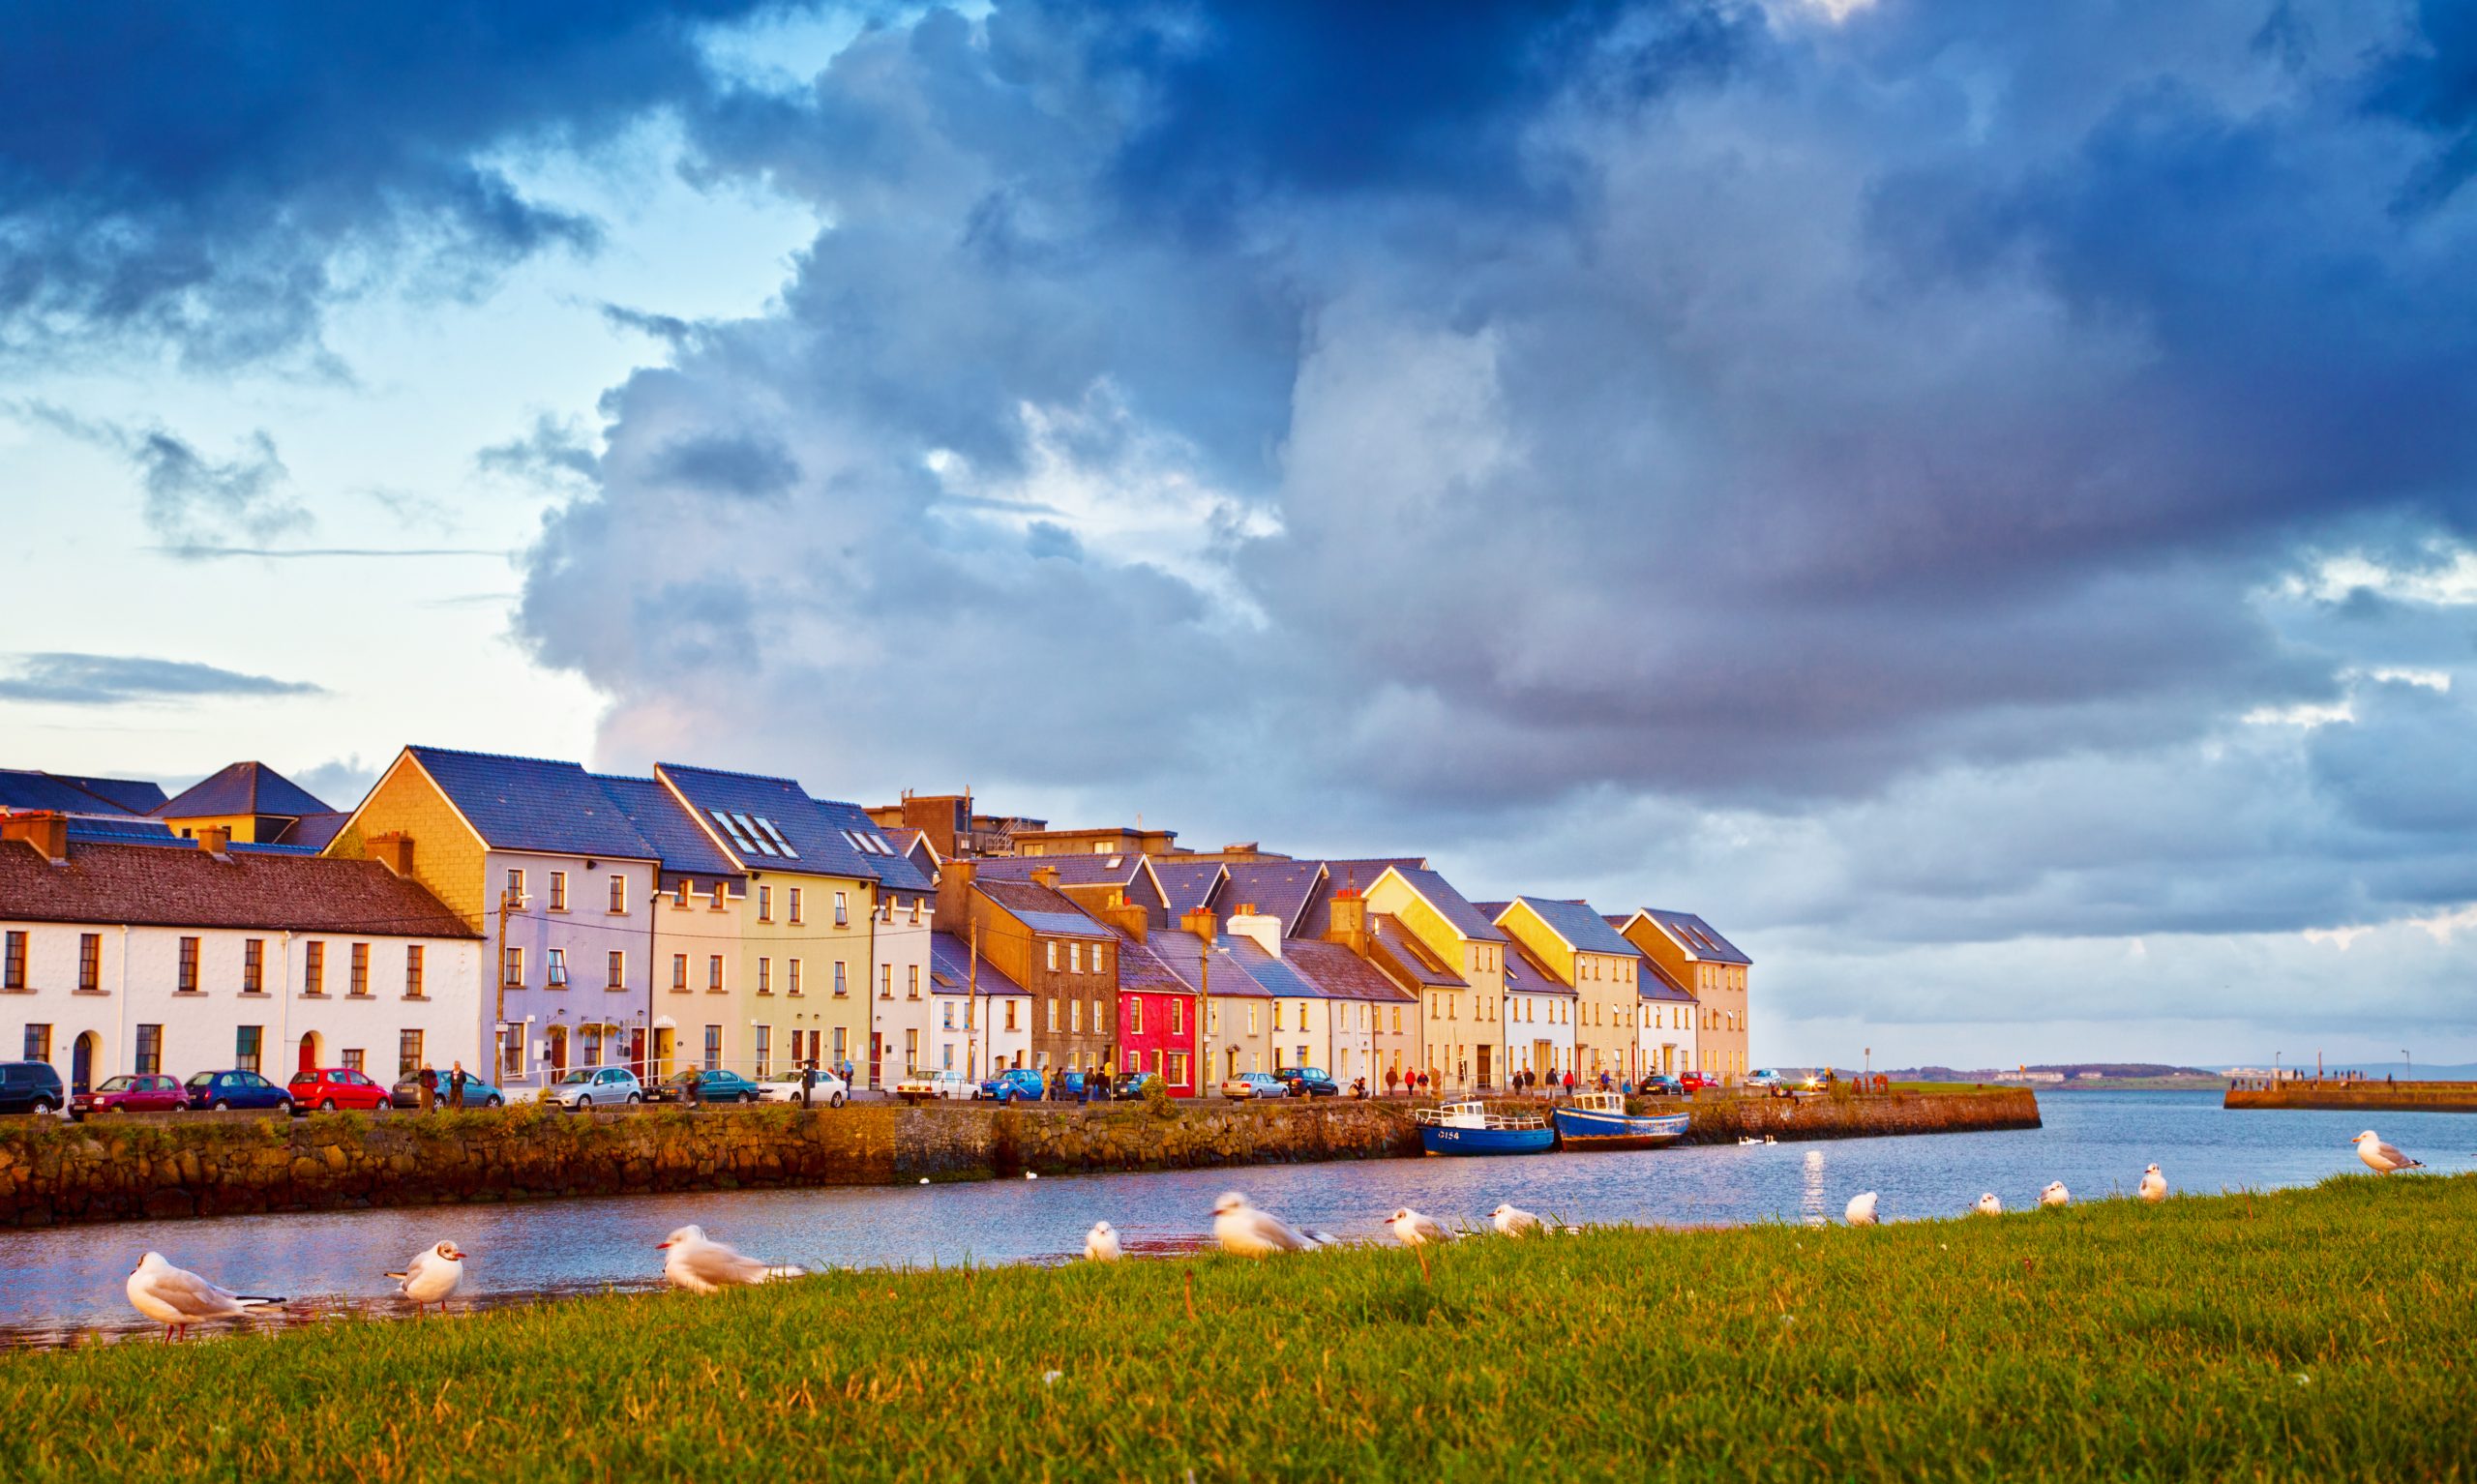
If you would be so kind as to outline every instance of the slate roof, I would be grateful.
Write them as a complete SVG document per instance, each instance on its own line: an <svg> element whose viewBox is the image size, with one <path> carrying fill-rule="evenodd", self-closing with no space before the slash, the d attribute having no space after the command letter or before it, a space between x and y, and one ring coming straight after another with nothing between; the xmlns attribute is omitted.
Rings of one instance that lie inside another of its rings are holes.
<svg viewBox="0 0 2477 1484"><path fill-rule="evenodd" d="M1238 940L1225 934L1214 940L1209 987L1212 997L1270 997L1270 994L1232 953L1232 944ZM1188 933L1173 931L1153 935L1149 943L1154 952L1192 992L1205 986L1202 977L1203 940Z"/></svg>
<svg viewBox="0 0 2477 1484"><path fill-rule="evenodd" d="M157 817L179 818L224 816L263 815L295 818L333 812L329 806L260 761L233 762L151 811Z"/></svg>
<svg viewBox="0 0 2477 1484"><path fill-rule="evenodd" d="M1388 868L1417 870L1425 866L1425 857L1378 858L1326 859L1319 862L1326 871L1310 893L1294 934L1299 938L1322 938L1330 927L1330 905L1334 894L1348 886L1362 893Z"/></svg>
<svg viewBox="0 0 2477 1484"><path fill-rule="evenodd" d="M1033 871L1045 868L1056 869L1060 886L1129 886L1137 884L1145 875L1147 857L1131 852L1103 855L1072 855L1027 857L987 857L976 862L976 877L1030 881Z"/></svg>
<svg viewBox="0 0 2477 1484"><path fill-rule="evenodd" d="M34 770L0 769L0 811L48 811L72 815L144 816L145 810L131 810L102 788L107 786L126 790L152 789L160 802L162 790L151 784L101 779L74 779Z"/></svg>
<svg viewBox="0 0 2477 1484"><path fill-rule="evenodd" d="M1417 1000L1378 967L1344 945L1301 938L1285 941L1281 957L1301 976L1317 984L1328 997L1392 1002Z"/></svg>
<svg viewBox="0 0 2477 1484"><path fill-rule="evenodd" d="M323 849L342 829L350 816L349 811L327 811L295 817L278 836L273 844L288 846L299 846L314 850Z"/></svg>
<svg viewBox="0 0 2477 1484"><path fill-rule="evenodd" d="M887 847L885 853L862 852L860 857L870 865L871 873L887 891L924 893L934 890L934 879L895 843L889 834L872 820L864 808L849 802L812 799L812 803L841 839L845 830L873 844L881 843Z"/></svg>
<svg viewBox="0 0 2477 1484"><path fill-rule="evenodd" d="M433 781L491 848L657 861L660 851L641 834L596 779L577 763L412 746L404 752Z"/></svg>
<svg viewBox="0 0 2477 1484"><path fill-rule="evenodd" d="M1508 942L1501 963L1505 991L1508 994L1576 995L1577 992L1530 953L1518 940Z"/></svg>
<svg viewBox="0 0 2477 1484"><path fill-rule="evenodd" d="M1098 921L1059 891L1027 881L984 880L975 876L972 888L1038 934L1091 939L1105 939L1115 935L1115 930Z"/></svg>
<svg viewBox="0 0 2477 1484"><path fill-rule="evenodd" d="M1327 998L1320 983L1298 972L1286 959L1272 955L1251 937L1234 935L1223 939L1231 956L1269 995L1286 998Z"/></svg>
<svg viewBox="0 0 2477 1484"><path fill-rule="evenodd" d="M164 801L165 791L153 781L55 774L49 776L129 812L141 815L150 813Z"/></svg>
<svg viewBox="0 0 2477 1484"><path fill-rule="evenodd" d="M1369 917L1371 932L1369 942L1371 954L1406 978L1424 987L1458 989L1468 987L1460 975L1434 956L1418 938L1395 919L1379 913Z"/></svg>
<svg viewBox="0 0 2477 1484"><path fill-rule="evenodd" d="M1399 876L1417 891L1467 939L1481 941L1504 941L1506 935L1437 872L1421 868L1395 868Z"/></svg>
<svg viewBox="0 0 2477 1484"><path fill-rule="evenodd" d="M1226 916L1248 903L1256 905L1260 913L1279 919L1286 935L1294 930L1324 870L1320 861L1238 862L1227 866L1228 877L1214 897L1213 906Z"/></svg>
<svg viewBox="0 0 2477 1484"><path fill-rule="evenodd" d="M1219 862L1198 862L1162 859L1154 861L1153 869L1167 899L1167 918L1174 925L1185 912L1209 905L1227 869Z"/></svg>
<svg viewBox="0 0 2477 1484"><path fill-rule="evenodd" d="M878 861L895 858L865 853L844 834L845 823L809 796L795 780L659 762L654 773L686 799L699 825L723 842L722 848L743 870L780 870L870 880L879 878ZM864 827L874 834L877 826L863 817ZM761 819L775 826L770 836Z"/></svg>
<svg viewBox="0 0 2477 1484"><path fill-rule="evenodd" d="M69 840L101 843L122 843L186 846L190 843L172 832L169 826L160 821L137 816L82 818L73 816L67 822Z"/></svg>
<svg viewBox="0 0 2477 1484"><path fill-rule="evenodd" d="M931 935L931 976L933 993L962 994L971 993L974 985L970 941L961 935L943 931L934 931ZM996 966L986 956L979 958L976 985L981 995L1024 995L1029 993Z"/></svg>
<svg viewBox="0 0 2477 1484"><path fill-rule="evenodd" d="M663 871L698 877L741 878L742 873L712 841L667 787L654 779L594 774L594 780L616 804L639 833L656 848Z"/></svg>
<svg viewBox="0 0 2477 1484"><path fill-rule="evenodd" d="M1638 956L1637 987L1639 998L1647 1000L1697 1003L1696 997L1655 961L1646 956Z"/></svg>
<svg viewBox="0 0 2477 1484"><path fill-rule="evenodd" d="M1118 940L1118 975L1120 992L1191 995L1196 993L1146 940L1141 941L1114 926L1112 930Z"/></svg>
<svg viewBox="0 0 2477 1484"><path fill-rule="evenodd" d="M1750 966L1751 961L1696 914L1645 907L1642 914L1648 916L1692 956L1710 962Z"/></svg>
<svg viewBox="0 0 2477 1484"><path fill-rule="evenodd" d="M179 847L71 840L66 864L55 866L24 842L0 844L0 910L13 920L209 928L251 928L371 935L474 938L481 936L419 885L373 861L334 859L278 849L237 849L222 860L184 841Z"/></svg>
<svg viewBox="0 0 2477 1484"><path fill-rule="evenodd" d="M1633 955L1637 950L1587 903L1525 896L1518 899L1578 951L1625 957Z"/></svg>

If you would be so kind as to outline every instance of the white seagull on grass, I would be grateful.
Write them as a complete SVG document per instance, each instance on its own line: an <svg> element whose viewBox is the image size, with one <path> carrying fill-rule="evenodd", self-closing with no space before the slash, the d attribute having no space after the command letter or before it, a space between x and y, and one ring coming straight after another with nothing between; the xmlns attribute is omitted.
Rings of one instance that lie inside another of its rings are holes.
<svg viewBox="0 0 2477 1484"><path fill-rule="evenodd" d="M806 1275L804 1269L795 1265L764 1263L706 1237L701 1226L691 1224L675 1231L656 1248L667 1253L664 1264L665 1278L673 1286L696 1293L712 1293L726 1287L751 1285Z"/></svg>
<svg viewBox="0 0 2477 1484"><path fill-rule="evenodd" d="M1992 1216L2002 1214L2002 1202L1993 1192L1982 1194L1974 1207L1976 1214Z"/></svg>
<svg viewBox="0 0 2477 1484"><path fill-rule="evenodd" d="M165 1342L184 1337L192 1324L216 1319L238 1318L280 1308L284 1301L281 1296L240 1294L170 1263L156 1251L145 1254L125 1283L129 1302L143 1316L166 1326Z"/></svg>
<svg viewBox="0 0 2477 1484"><path fill-rule="evenodd" d="M1095 1223L1086 1237L1085 1254L1089 1261L1113 1262L1119 1261L1122 1254L1119 1237L1111 1224L1104 1220Z"/></svg>
<svg viewBox="0 0 2477 1484"><path fill-rule="evenodd" d="M1502 1203L1489 1214L1494 1228L1499 1233L1508 1236L1518 1236L1541 1232L1543 1229L1541 1221L1536 1214L1517 1208L1508 1203Z"/></svg>
<svg viewBox="0 0 2477 1484"><path fill-rule="evenodd" d="M1847 1202L1844 1212L1844 1218L1847 1224L1854 1227L1877 1225L1879 1221L1878 1212L1878 1197L1876 1192L1868 1191L1855 1196Z"/></svg>
<svg viewBox="0 0 2477 1484"><path fill-rule="evenodd" d="M2138 1187L2139 1199L2147 1202L2161 1202L2166 1198L2168 1187L2159 1165L2154 1163L2147 1166Z"/></svg>
<svg viewBox="0 0 2477 1484"><path fill-rule="evenodd" d="M1232 1191L1218 1198L1213 1208L1213 1235L1225 1251L1243 1256L1260 1257L1283 1252L1309 1251L1322 1244L1325 1238L1300 1232L1271 1214L1253 1206L1245 1195Z"/></svg>
<svg viewBox="0 0 2477 1484"><path fill-rule="evenodd" d="M2367 1130L2352 1142L2361 1161L2376 1172L2387 1173L2402 1170L2426 1168L2422 1163L2406 1156L2401 1149L2380 1140L2374 1131Z"/></svg>
<svg viewBox="0 0 2477 1484"><path fill-rule="evenodd" d="M1406 1246L1417 1246L1428 1243L1443 1243L1448 1235L1437 1221L1407 1207L1397 1209L1389 1219L1388 1225L1394 1235Z"/></svg>
<svg viewBox="0 0 2477 1484"><path fill-rule="evenodd" d="M2051 1181L2040 1192L2039 1204L2044 1207L2062 1207L2069 1204L2070 1197L2067 1187L2060 1181Z"/></svg>
<svg viewBox="0 0 2477 1484"><path fill-rule="evenodd" d="M444 1315L447 1300L462 1283L463 1254L452 1241L443 1240L416 1255L402 1272L388 1272L385 1276L399 1281L401 1294L416 1303L418 1312L426 1312L429 1304L437 1303Z"/></svg>

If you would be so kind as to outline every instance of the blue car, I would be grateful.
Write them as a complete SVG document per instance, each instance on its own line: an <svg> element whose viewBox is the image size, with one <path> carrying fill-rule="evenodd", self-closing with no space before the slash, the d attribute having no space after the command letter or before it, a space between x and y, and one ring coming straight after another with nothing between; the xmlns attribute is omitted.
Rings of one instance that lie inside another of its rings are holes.
<svg viewBox="0 0 2477 1484"><path fill-rule="evenodd" d="M1045 1086L1042 1075L1037 1069L1013 1067L979 1084L979 1097L1005 1104L1020 1100L1040 1100L1044 1094Z"/></svg>
<svg viewBox="0 0 2477 1484"><path fill-rule="evenodd" d="M287 1089L254 1072L237 1069L197 1073L188 1080L184 1088L188 1108L194 1111L224 1111L277 1110L290 1114L295 1105Z"/></svg>

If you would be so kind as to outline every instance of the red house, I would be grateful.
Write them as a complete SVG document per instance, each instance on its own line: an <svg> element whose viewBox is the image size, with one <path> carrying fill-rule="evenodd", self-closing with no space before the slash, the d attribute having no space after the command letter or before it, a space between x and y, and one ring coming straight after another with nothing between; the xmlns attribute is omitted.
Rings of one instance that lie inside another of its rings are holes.
<svg viewBox="0 0 2477 1484"><path fill-rule="evenodd" d="M1189 1097L1197 1094L1198 1008L1193 993L1147 944L1146 913L1137 907L1101 913L1119 935L1119 1070L1160 1074L1171 1097Z"/></svg>

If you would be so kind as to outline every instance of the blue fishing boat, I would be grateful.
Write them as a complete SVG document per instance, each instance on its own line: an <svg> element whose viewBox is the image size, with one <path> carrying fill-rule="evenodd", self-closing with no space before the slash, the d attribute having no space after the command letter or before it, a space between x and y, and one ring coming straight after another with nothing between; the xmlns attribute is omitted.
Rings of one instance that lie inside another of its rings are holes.
<svg viewBox="0 0 2477 1484"><path fill-rule="evenodd" d="M1481 1102L1472 1101L1415 1111L1414 1118L1427 1155L1492 1155L1543 1153L1554 1148L1556 1134L1545 1119L1536 1114L1506 1114L1489 1113Z"/></svg>
<svg viewBox="0 0 2477 1484"><path fill-rule="evenodd" d="M1689 1120L1687 1114L1637 1115L1627 1113L1621 1093L1583 1093L1553 1111L1552 1117L1561 1146L1568 1150L1633 1149L1658 1147L1675 1143L1686 1134Z"/></svg>

